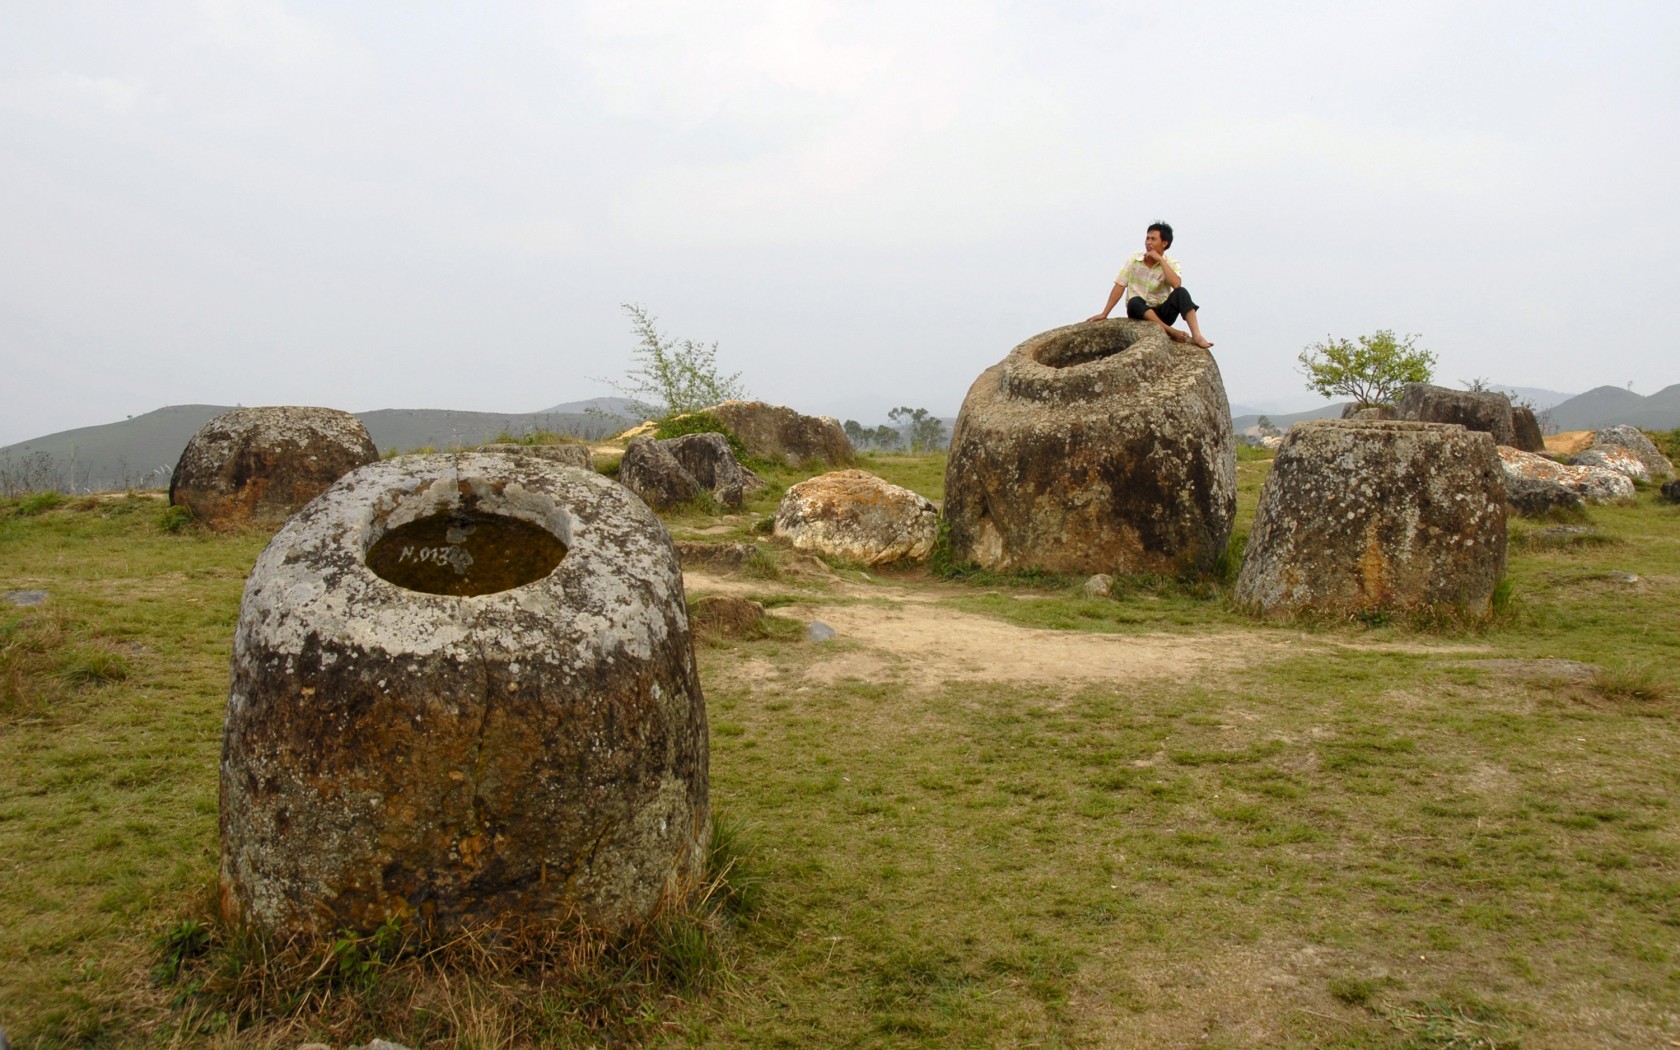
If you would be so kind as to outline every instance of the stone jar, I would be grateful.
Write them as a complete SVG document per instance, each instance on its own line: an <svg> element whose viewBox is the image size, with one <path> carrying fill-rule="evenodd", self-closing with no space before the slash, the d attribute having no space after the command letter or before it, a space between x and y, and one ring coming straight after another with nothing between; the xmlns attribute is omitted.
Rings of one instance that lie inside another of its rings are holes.
<svg viewBox="0 0 1680 1050"><path fill-rule="evenodd" d="M1377 610L1410 611L1446 606L1480 617L1490 612L1493 593L1504 570L1506 551L1506 498L1503 469L1491 436L1456 425L1401 421L1314 420L1291 426L1262 487L1258 509L1233 597L1257 613L1284 615L1304 611L1349 615Z"/></svg>
<svg viewBox="0 0 1680 1050"><path fill-rule="evenodd" d="M702 871L709 832L707 726L676 555L666 531L639 499L607 478L533 457L469 453L408 456L371 465L346 476L282 528L259 558L246 585L235 641L221 765L221 900L225 917L277 937L371 930L392 917L443 927L516 918L574 917L609 931L647 916L665 896L686 892Z"/></svg>
<svg viewBox="0 0 1680 1050"><path fill-rule="evenodd" d="M1236 507L1235 443L1226 395L1217 365L1206 351L1170 340L1151 322L1111 320L1056 328L1028 339L976 380L967 394L953 433L943 507L954 559L998 571L1037 569L1074 573L1207 571L1227 549Z"/></svg>
<svg viewBox="0 0 1680 1050"><path fill-rule="evenodd" d="M171 476L169 503L187 507L197 520L214 529L284 521L347 472L378 459L378 451L358 417L336 409L302 406L238 408L209 419L189 440Z"/></svg>

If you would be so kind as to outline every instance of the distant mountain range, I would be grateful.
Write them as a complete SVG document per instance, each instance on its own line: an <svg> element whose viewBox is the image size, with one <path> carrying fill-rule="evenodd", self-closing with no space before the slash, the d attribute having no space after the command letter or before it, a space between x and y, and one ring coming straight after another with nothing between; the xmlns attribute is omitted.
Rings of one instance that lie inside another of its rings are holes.
<svg viewBox="0 0 1680 1050"><path fill-rule="evenodd" d="M0 474L36 467L63 481L72 478L76 490L165 487L184 447L202 424L235 406L175 405L113 423L55 433L0 448ZM424 409L390 409L356 413L381 453L391 450L408 451L424 447L442 449L483 444L504 433L516 437L539 430L591 438L606 437L637 421L624 398L601 398L565 404L532 413L490 413Z"/></svg>
<svg viewBox="0 0 1680 1050"><path fill-rule="evenodd" d="M0 479L32 465L62 483L72 478L78 491L165 486L183 448L202 424L233 406L182 405L167 407L118 422L56 433L0 448ZM380 452L428 447L442 449L482 444L503 433L517 437L538 430L595 438L607 436L640 419L625 398L599 398L564 403L533 413L490 413L432 409L389 409L357 413ZM1624 423L1656 431L1680 427L1680 383L1646 397L1609 385L1571 396L1537 388L1494 387L1515 393L1541 410L1541 423L1559 431L1590 429ZM1301 412L1267 416L1280 429L1305 419L1340 417L1345 401ZM1263 413L1246 411L1234 415L1233 425L1238 433L1253 431Z"/></svg>

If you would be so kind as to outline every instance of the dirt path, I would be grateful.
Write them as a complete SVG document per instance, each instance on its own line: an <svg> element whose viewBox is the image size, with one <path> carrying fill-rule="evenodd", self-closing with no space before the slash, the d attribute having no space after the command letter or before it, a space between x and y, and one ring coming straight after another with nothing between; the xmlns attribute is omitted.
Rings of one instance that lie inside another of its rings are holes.
<svg viewBox="0 0 1680 1050"><path fill-rule="evenodd" d="M1164 633L1118 635L1025 627L940 605L945 590L937 584L910 589L887 584L861 585L833 579L813 601L770 613L807 622L816 619L833 627L842 643L814 659L802 673L807 682L829 684L846 679L895 680L915 688L932 689L951 682L1025 682L1081 685L1165 678L1191 679L1315 650L1326 650L1336 643L1283 631L1227 630L1198 634ZM765 582L692 572L684 575L689 593L763 594Z"/></svg>

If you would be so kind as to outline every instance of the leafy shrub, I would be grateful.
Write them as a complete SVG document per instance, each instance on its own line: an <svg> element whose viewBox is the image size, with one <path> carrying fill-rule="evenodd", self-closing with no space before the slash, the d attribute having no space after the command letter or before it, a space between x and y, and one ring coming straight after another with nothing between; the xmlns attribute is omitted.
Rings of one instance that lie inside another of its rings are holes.
<svg viewBox="0 0 1680 1050"><path fill-rule="evenodd" d="M50 490L35 493L26 497L19 502L16 508L16 513L21 516L37 516L47 511L60 506L65 502L65 497L57 491Z"/></svg>
<svg viewBox="0 0 1680 1050"><path fill-rule="evenodd" d="M1432 376L1436 358L1431 352L1415 347L1416 334L1400 338L1389 328L1352 341L1328 337L1322 342L1310 344L1298 357L1309 388L1325 397L1348 396L1365 405L1391 404L1401 387L1409 383L1427 383Z"/></svg>
<svg viewBox="0 0 1680 1050"><path fill-rule="evenodd" d="M716 362L717 342L707 346L692 340L674 340L658 331L655 317L640 305L626 303L622 306L630 316L640 344L631 352L636 364L627 371L623 381L603 380L632 401L632 409L646 417L661 418L694 411L732 399L742 399L748 396L738 374L720 375Z"/></svg>
<svg viewBox="0 0 1680 1050"><path fill-rule="evenodd" d="M179 532L191 525L193 521L193 516L189 508L182 505L167 505L160 511L158 519L158 526L161 531L172 533Z"/></svg>
<svg viewBox="0 0 1680 1050"><path fill-rule="evenodd" d="M696 433L719 433L725 437L737 462L747 459L746 449L741 442L715 414L709 412L699 411L670 417L660 422L653 435L657 439L664 440Z"/></svg>

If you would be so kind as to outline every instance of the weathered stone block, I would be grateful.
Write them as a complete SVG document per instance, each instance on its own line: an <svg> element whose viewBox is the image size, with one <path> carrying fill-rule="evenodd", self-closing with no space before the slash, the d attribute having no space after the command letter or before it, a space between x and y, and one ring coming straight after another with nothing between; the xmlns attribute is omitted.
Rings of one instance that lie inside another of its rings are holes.
<svg viewBox="0 0 1680 1050"><path fill-rule="evenodd" d="M707 493L726 509L740 509L748 483L747 473L735 459L726 438L719 433L697 433L663 440L640 436L630 441L618 470L618 481L642 498L649 506L659 510L671 509Z"/></svg>
<svg viewBox="0 0 1680 1050"><path fill-rule="evenodd" d="M854 451L840 424L834 418L807 416L787 407L755 401L730 400L706 409L728 427L751 456L795 466L810 462L833 466L845 466L854 460Z"/></svg>
<svg viewBox="0 0 1680 1050"><path fill-rule="evenodd" d="M1396 404L1398 420L1458 424L1469 430L1489 433L1498 445L1513 446L1515 441L1510 401L1506 395L1497 392L1459 390L1422 383L1414 383L1405 385Z"/></svg>
<svg viewBox="0 0 1680 1050"><path fill-rule="evenodd" d="M927 557L937 539L938 509L923 496L856 469L826 473L789 487L777 509L772 534L789 542L795 549L875 565Z"/></svg>
<svg viewBox="0 0 1680 1050"><path fill-rule="evenodd" d="M1532 409L1525 406L1512 406L1511 415L1513 435L1511 445L1526 452L1537 453L1545 451L1546 443L1537 419Z"/></svg>
<svg viewBox="0 0 1680 1050"><path fill-rule="evenodd" d="M1673 464L1639 428L1624 424L1598 430L1594 433L1592 448L1625 448L1639 459L1650 481L1660 481L1676 476Z"/></svg>
<svg viewBox="0 0 1680 1050"><path fill-rule="evenodd" d="M1210 569L1226 550L1237 506L1234 442L1227 399L1217 365L1206 351L1171 341L1149 322L1111 320L1067 326L1036 335L1017 346L1003 361L982 373L969 390L954 430L943 511L950 528L953 558L1000 571L1034 568L1062 572L1170 572Z"/></svg>
<svg viewBox="0 0 1680 1050"><path fill-rule="evenodd" d="M368 930L395 916L447 926L502 918L576 916L610 930L646 916L665 894L682 892L701 869L709 829L707 728L676 556L664 528L639 499L606 478L527 457L469 453L404 457L358 469L288 522L259 557L246 586L235 642L221 766L222 908L228 918L277 936Z"/></svg>
<svg viewBox="0 0 1680 1050"><path fill-rule="evenodd" d="M1507 477L1555 482L1574 492L1586 503L1599 504L1630 502L1637 496L1633 481L1619 472L1598 466L1561 464L1545 456L1529 453L1507 446L1500 446L1497 451Z"/></svg>
<svg viewBox="0 0 1680 1050"><path fill-rule="evenodd" d="M1448 605L1477 616L1490 613L1493 591L1505 568L1506 512L1503 476L1491 437L1459 426L1399 421L1320 420L1295 424L1286 436L1261 491L1258 510L1235 591L1237 602L1261 614L1288 614L1308 610L1345 615L1377 609L1408 611Z"/></svg>

